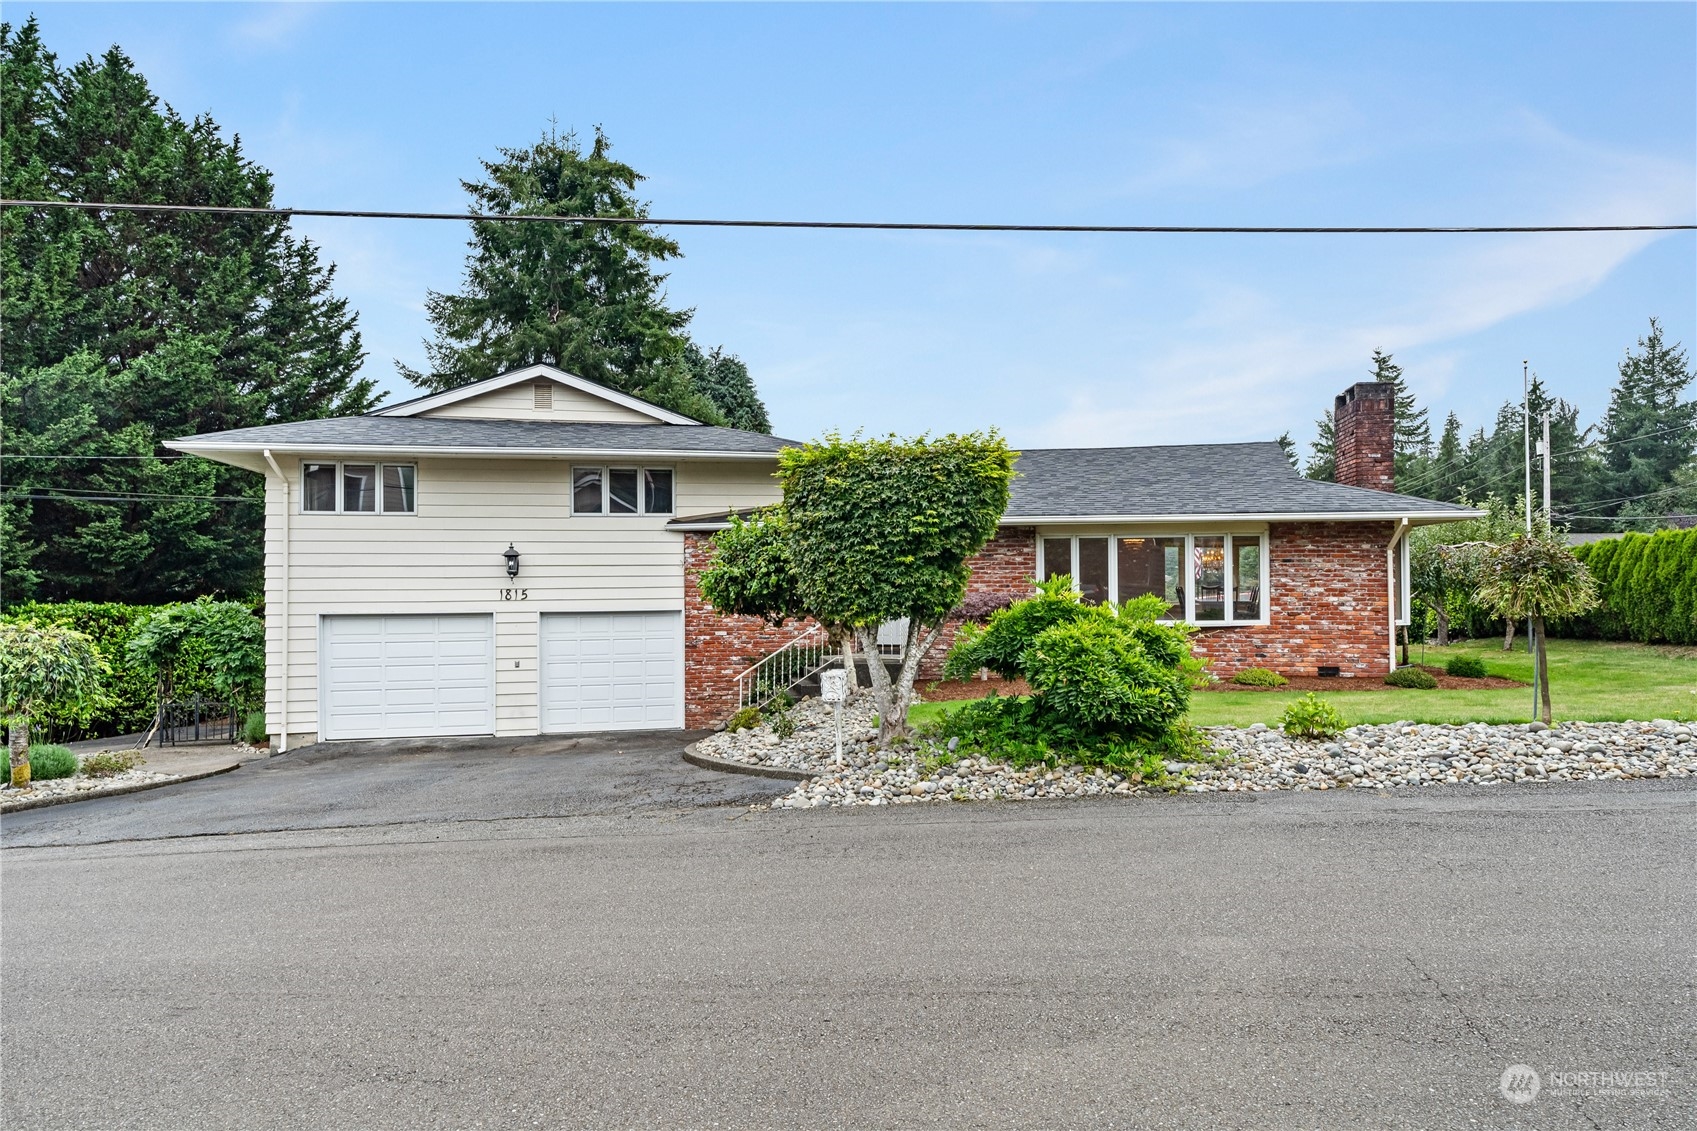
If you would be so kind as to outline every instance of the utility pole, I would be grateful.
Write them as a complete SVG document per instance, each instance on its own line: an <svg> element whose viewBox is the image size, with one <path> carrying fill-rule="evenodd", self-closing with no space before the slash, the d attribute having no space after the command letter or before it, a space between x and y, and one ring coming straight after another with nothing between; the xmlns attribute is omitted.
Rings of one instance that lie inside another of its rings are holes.
<svg viewBox="0 0 1697 1131"><path fill-rule="evenodd" d="M1523 359L1523 400L1524 504L1526 533L1529 538L1532 533L1532 500L1529 377L1529 359ZM1539 696L1537 670L1537 651L1533 636L1535 623L1529 614L1526 638L1528 650L1533 662L1532 694L1532 718L1535 722L1538 718Z"/></svg>
<svg viewBox="0 0 1697 1131"><path fill-rule="evenodd" d="M1551 427L1551 414L1547 408L1542 417L1542 437L1540 448L1543 459L1543 506L1546 526L1551 524L1551 478L1552 472Z"/></svg>

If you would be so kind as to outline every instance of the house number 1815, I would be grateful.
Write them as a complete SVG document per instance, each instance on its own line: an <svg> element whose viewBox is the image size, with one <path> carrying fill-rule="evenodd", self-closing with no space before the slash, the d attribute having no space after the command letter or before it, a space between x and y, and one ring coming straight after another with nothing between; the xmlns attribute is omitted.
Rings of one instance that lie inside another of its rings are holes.
<svg viewBox="0 0 1697 1131"><path fill-rule="evenodd" d="M499 590L501 600L506 601L521 601L528 600L528 588L503 588Z"/></svg>

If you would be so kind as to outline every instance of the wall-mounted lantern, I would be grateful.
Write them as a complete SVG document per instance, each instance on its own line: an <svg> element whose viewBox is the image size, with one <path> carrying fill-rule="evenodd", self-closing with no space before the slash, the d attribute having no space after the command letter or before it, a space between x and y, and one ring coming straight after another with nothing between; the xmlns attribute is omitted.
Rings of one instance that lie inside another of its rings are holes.
<svg viewBox="0 0 1697 1131"><path fill-rule="evenodd" d="M506 562L506 570L509 578L515 578L519 575L520 563L520 556L511 542L508 548L502 555Z"/></svg>

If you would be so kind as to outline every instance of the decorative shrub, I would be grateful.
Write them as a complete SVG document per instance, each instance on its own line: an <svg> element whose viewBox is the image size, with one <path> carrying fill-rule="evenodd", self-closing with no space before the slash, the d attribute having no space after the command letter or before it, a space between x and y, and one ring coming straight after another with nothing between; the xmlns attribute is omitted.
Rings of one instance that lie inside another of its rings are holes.
<svg viewBox="0 0 1697 1131"><path fill-rule="evenodd" d="M1659 531L1653 534L1634 533L1572 547L1573 555L1583 562L1596 581L1600 606L1579 617L1552 619L1548 629L1552 635L1634 641L1648 643L1697 644L1697 529Z"/></svg>
<svg viewBox="0 0 1697 1131"><path fill-rule="evenodd" d="M268 742L269 738L264 710L257 710L249 713L244 721L242 733L242 739L250 745L256 746Z"/></svg>
<svg viewBox="0 0 1697 1131"><path fill-rule="evenodd" d="M1316 739L1335 737L1343 732L1348 725L1336 708L1311 692L1288 704L1281 717L1280 724L1285 733L1293 737Z"/></svg>
<svg viewBox="0 0 1697 1131"><path fill-rule="evenodd" d="M1445 665L1446 674L1461 678L1486 678L1488 674L1487 668L1482 660L1476 656L1465 654L1450 656Z"/></svg>
<svg viewBox="0 0 1697 1131"><path fill-rule="evenodd" d="M1436 689L1438 685L1436 679L1429 673L1418 667L1411 666L1395 669L1384 678L1385 683L1398 688L1428 690Z"/></svg>
<svg viewBox="0 0 1697 1131"><path fill-rule="evenodd" d="M1188 707L1190 687L1177 665L1178 658L1158 636L1148 640L1136 627L1123 626L1116 618L1094 617L1051 627L1041 632L1022 656L1023 676L1048 707L1081 725L1099 731L1149 739L1167 732L1183 715Z"/></svg>
<svg viewBox="0 0 1697 1131"><path fill-rule="evenodd" d="M145 760L138 752L129 750L122 751L105 751L90 756L82 761L81 771L84 776L94 778L107 778L116 776L140 766Z"/></svg>
<svg viewBox="0 0 1697 1131"><path fill-rule="evenodd" d="M1233 684L1257 687L1282 687L1288 684L1288 679L1277 672L1264 668L1247 668L1237 673L1232 679Z"/></svg>
<svg viewBox="0 0 1697 1131"><path fill-rule="evenodd" d="M740 709L731 716L727 723L726 729L731 732L758 727L763 721L759 707L749 706Z"/></svg>
<svg viewBox="0 0 1697 1131"><path fill-rule="evenodd" d="M1119 607L1084 604L1064 577L1041 583L1037 595L992 613L987 626L964 625L944 668L948 678L968 678L981 667L1008 678L1024 678L1034 693L1026 700L991 699L956 710L940 719L939 733L999 757L1014 757L1021 749L1046 758L1049 751L1089 752L1095 759L1114 749L1148 749L1173 741L1188 706L1192 683L1202 669L1190 654L1189 627L1156 623L1166 606L1160 598L1132 600Z"/></svg>
<svg viewBox="0 0 1697 1131"><path fill-rule="evenodd" d="M155 715L157 683L153 673L126 662L126 649L144 620L168 606L133 605L111 602L72 601L52 603L24 603L7 608L4 618L7 622L68 627L91 637L96 650L112 669L102 680L102 700L86 719L79 711L56 708L44 711L34 724L45 727L46 736L55 738L102 737L145 731ZM175 694L185 699L196 695L218 698L207 664L210 653L205 643L197 640L186 642L176 661L174 672Z"/></svg>
<svg viewBox="0 0 1697 1131"><path fill-rule="evenodd" d="M1122 774L1132 781L1163 787L1171 783L1165 770L1165 761L1197 762L1209 758L1209 746L1203 733L1182 720L1156 739L1117 738L1073 723L1035 697L1023 698L1003 697L993 693L984 699L968 702L941 715L926 734L934 741L957 740L953 750L932 757L940 765L968 755L987 755L1019 768L1040 764L1099 766Z"/></svg>
<svg viewBox="0 0 1697 1131"><path fill-rule="evenodd" d="M787 739L795 733L797 725L790 711L791 701L788 696L780 696L773 700L768 715L768 722L774 734L781 739Z"/></svg>
<svg viewBox="0 0 1697 1131"><path fill-rule="evenodd" d="M29 757L32 780L50 780L73 776L78 770L78 759L72 751L62 745L46 744L34 744L29 747Z"/></svg>

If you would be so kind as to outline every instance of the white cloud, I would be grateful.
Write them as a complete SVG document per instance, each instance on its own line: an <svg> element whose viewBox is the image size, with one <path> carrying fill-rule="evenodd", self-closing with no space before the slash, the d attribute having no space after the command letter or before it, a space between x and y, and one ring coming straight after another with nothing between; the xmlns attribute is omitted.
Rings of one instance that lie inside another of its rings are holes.
<svg viewBox="0 0 1697 1131"><path fill-rule="evenodd" d="M319 5L298 0L293 2L257 5L251 9L251 13L231 26L227 33L227 40L236 45L271 50L281 49L293 44L301 30L316 18Z"/></svg>

